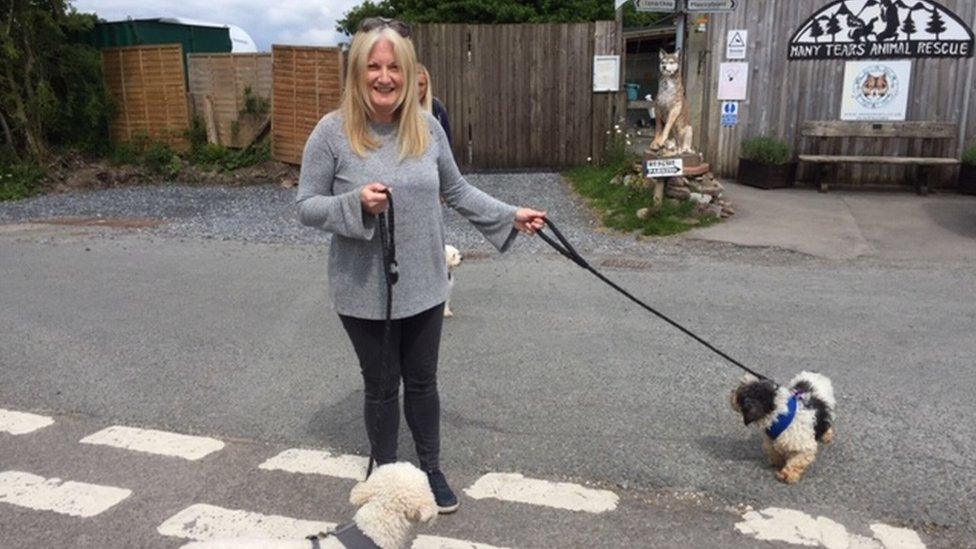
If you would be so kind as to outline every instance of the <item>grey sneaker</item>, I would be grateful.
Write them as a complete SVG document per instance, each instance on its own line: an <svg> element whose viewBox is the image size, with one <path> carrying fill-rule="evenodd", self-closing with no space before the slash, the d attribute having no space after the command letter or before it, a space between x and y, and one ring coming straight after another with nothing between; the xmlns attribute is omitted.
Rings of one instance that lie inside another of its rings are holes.
<svg viewBox="0 0 976 549"><path fill-rule="evenodd" d="M440 514L449 514L455 512L459 507L459 500L449 486L444 475L440 470L427 473L430 486L435 498L436 503Z"/></svg>

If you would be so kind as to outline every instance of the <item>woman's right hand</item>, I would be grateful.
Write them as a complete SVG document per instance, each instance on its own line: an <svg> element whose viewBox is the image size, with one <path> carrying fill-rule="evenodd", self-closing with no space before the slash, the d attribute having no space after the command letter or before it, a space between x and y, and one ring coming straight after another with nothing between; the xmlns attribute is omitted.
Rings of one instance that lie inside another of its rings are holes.
<svg viewBox="0 0 976 549"><path fill-rule="evenodd" d="M373 215L377 215L383 212L387 209L389 202L386 192L389 188L381 183L370 183L362 188L361 193L361 201L363 210Z"/></svg>

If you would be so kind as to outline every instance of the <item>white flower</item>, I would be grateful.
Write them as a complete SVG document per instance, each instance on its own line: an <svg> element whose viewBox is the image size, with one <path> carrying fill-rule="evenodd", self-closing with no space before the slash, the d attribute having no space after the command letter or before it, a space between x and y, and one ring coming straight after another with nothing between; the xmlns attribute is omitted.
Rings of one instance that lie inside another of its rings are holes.
<svg viewBox="0 0 976 549"><path fill-rule="evenodd" d="M627 140L626 143L628 146L632 144L630 140Z"/></svg>
<svg viewBox="0 0 976 549"><path fill-rule="evenodd" d="M611 133L609 130L605 132L607 134L605 135L610 135Z"/></svg>
<svg viewBox="0 0 976 549"><path fill-rule="evenodd" d="M620 129L619 125L615 124L614 127L614 129L618 130Z"/></svg>
<svg viewBox="0 0 976 549"><path fill-rule="evenodd" d="M617 135L618 134L623 133L619 130L620 129L616 130Z"/></svg>
<svg viewBox="0 0 976 549"><path fill-rule="evenodd" d="M591 157L587 157L587 162L591 162L592 160L592 158Z"/></svg>

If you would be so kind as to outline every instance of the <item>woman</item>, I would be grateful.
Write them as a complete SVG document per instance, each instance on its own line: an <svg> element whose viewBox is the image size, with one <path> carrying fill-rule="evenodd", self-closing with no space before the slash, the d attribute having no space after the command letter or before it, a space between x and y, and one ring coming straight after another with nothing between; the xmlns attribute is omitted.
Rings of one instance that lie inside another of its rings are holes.
<svg viewBox="0 0 976 549"><path fill-rule="evenodd" d="M438 121L444 130L449 144L452 144L452 133L449 118L446 109L443 105L433 94L431 89L429 72L423 64L418 64L418 83L420 99L420 103L427 112L431 112Z"/></svg>
<svg viewBox="0 0 976 549"><path fill-rule="evenodd" d="M421 468L426 471L441 513L454 512L459 503L440 468L439 405L436 372L447 283L440 196L467 219L500 251L507 250L518 231L531 235L544 225L545 212L508 205L491 197L467 183L456 168L445 134L435 118L419 106L416 55L401 22L367 20L353 39L349 53L346 83L340 108L324 117L309 136L304 153L297 199L300 222L333 233L328 266L331 299L357 355L365 387L364 418L372 456L378 465L396 461L399 417L398 391L401 377L404 385L404 414L412 434ZM399 279L393 289L391 332L384 338L387 293L382 245L376 234L377 216L387 210L390 198L394 201Z"/></svg>

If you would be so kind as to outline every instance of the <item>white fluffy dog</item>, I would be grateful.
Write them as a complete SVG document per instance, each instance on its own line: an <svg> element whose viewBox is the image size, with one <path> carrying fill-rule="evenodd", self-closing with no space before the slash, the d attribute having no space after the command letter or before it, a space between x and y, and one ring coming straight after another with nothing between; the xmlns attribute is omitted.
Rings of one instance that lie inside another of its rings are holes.
<svg viewBox="0 0 976 549"><path fill-rule="evenodd" d="M445 258L448 270L448 297L445 304L444 313L444 317L452 317L454 314L450 307L450 294L453 289L455 281L454 269L461 264L463 258L460 252L454 247L450 245L445 245Z"/></svg>
<svg viewBox="0 0 976 549"><path fill-rule="evenodd" d="M760 380L751 375L743 376L739 386L731 395L732 409L741 414L746 425L754 425L763 432L763 450L773 466L778 469L777 477L782 481L791 484L797 483L815 459L819 448L818 442L831 443L834 437L834 419L835 399L831 380L821 374L804 371L791 380L788 387L780 386L769 380Z"/></svg>
<svg viewBox="0 0 976 549"><path fill-rule="evenodd" d="M350 493L350 503L360 506L352 523L338 527L334 532L314 536L318 539L291 540L240 538L194 542L184 545L181 549L338 549L354 547L360 549L372 548L393 549L404 547L414 524L430 522L438 515L438 508L428 482L427 475L410 463L399 462L381 466L374 470L367 480L356 485Z"/></svg>

